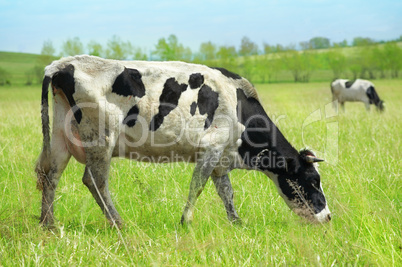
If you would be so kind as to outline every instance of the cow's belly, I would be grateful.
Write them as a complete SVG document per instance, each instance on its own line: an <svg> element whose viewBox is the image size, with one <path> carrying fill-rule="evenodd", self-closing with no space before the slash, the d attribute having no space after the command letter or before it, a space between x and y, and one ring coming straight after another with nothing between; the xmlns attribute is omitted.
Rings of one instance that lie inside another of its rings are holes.
<svg viewBox="0 0 402 267"><path fill-rule="evenodd" d="M216 116L210 125L205 126L206 115L197 115L184 117L179 120L174 112L165 117L163 122L158 129L154 131L150 129L150 123L151 119L145 116L143 120L138 120L134 126L130 127L121 123L116 129L109 129L109 132L118 132L118 136L113 149L113 157L122 157L137 161L156 162L195 162L200 155L204 150L219 147L226 149L235 145L240 136L243 129L239 125L236 118L220 116ZM86 143L82 143L80 136L80 132L85 130L72 118L63 122L68 125L64 127L64 133L66 146L68 150L77 161L85 164L86 160L85 149ZM94 136L94 142L98 141L100 136ZM64 118L69 117L64 114Z"/></svg>
<svg viewBox="0 0 402 267"><path fill-rule="evenodd" d="M342 102L347 101L355 102L356 101L361 101L367 98L366 93L364 90L360 90L346 89L343 94L340 95Z"/></svg>
<svg viewBox="0 0 402 267"><path fill-rule="evenodd" d="M68 126L63 128L64 139L66 147L70 154L79 162L83 164L85 164L86 160L86 156L84 148L84 146L82 143L75 120L71 123L71 121Z"/></svg>
<svg viewBox="0 0 402 267"><path fill-rule="evenodd" d="M204 119L203 123L198 125L200 127L189 127L189 125L181 127L162 127L156 131L149 131L141 127L135 127L131 129L127 129L120 134L113 153L113 157L123 157L139 161L148 161L160 162L161 159L171 162L194 162L205 149L210 149L219 146L224 148L233 146L240 137L233 129L228 126L213 122L208 129L204 129Z"/></svg>

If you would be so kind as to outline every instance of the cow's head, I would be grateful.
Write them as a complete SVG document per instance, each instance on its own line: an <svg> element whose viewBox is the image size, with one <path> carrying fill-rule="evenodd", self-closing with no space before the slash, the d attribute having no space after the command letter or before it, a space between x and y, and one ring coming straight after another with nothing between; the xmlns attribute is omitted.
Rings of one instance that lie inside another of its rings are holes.
<svg viewBox="0 0 402 267"><path fill-rule="evenodd" d="M384 101L380 100L377 104L376 106L378 110L382 112L383 111L385 110L385 105Z"/></svg>
<svg viewBox="0 0 402 267"><path fill-rule="evenodd" d="M318 159L310 150L303 150L298 153L298 158L284 158L283 168L273 175L269 175L275 183L280 194L282 196L286 203L295 213L311 222L318 223L322 223L327 222L332 218L321 185L320 175L317 169L317 163L324 160Z"/></svg>

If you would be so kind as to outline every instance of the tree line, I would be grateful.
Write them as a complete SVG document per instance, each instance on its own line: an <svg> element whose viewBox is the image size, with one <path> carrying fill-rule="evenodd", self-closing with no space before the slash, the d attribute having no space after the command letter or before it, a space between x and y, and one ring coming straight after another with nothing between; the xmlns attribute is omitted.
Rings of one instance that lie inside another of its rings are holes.
<svg viewBox="0 0 402 267"><path fill-rule="evenodd" d="M324 37L314 37L308 41L299 43L299 46L293 45L284 46L279 44L273 45L264 42L262 48L247 37L242 38L239 48L232 46L219 46L211 42L200 43L199 51L194 52L189 48L180 43L177 37L173 34L165 38L160 38L153 49L149 52L133 45L130 41L126 41L117 36L112 36L105 45L95 41L91 41L85 46L78 37L68 39L63 42L58 56L51 41L45 41L42 48L38 63L35 67L26 73L28 85L35 81L41 82L43 74L43 67L59 56L66 56L84 54L99 56L104 58L124 60L177 60L227 68L244 76L253 82L266 83L286 80L285 76L290 77L295 82L309 82L315 72L324 70L332 73L332 78L346 77L351 79L362 78L372 79L383 78L398 78L402 65L402 48L397 44L402 41L402 36L394 40L377 42L370 38L357 37L349 44L346 40L336 43L331 43L329 39Z"/></svg>

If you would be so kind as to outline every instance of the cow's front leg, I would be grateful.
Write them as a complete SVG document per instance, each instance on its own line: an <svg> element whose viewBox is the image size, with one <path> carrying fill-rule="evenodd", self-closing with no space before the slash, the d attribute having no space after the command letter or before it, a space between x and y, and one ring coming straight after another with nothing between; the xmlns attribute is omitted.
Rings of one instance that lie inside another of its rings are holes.
<svg viewBox="0 0 402 267"><path fill-rule="evenodd" d="M235 209L233 198L234 194L232 186L230 181L228 175L223 175L225 176L212 176L212 179L215 185L218 194L222 200L224 204L227 214L227 216L230 222L237 223L241 223L241 221Z"/></svg>
<svg viewBox="0 0 402 267"><path fill-rule="evenodd" d="M370 103L368 102L364 102L365 106L367 112L370 112Z"/></svg>
<svg viewBox="0 0 402 267"><path fill-rule="evenodd" d="M87 187L95 199L97 203L108 220L111 225L116 227L121 228L122 222L121 218L116 209L112 201L109 190L108 183L108 179L111 159L111 155L112 149L108 148L100 147L92 147L86 149L86 164L85 173L83 177L83 182Z"/></svg>
<svg viewBox="0 0 402 267"><path fill-rule="evenodd" d="M190 185L190 190L187 202L181 220L181 224L186 223L191 223L193 218L193 212L196 201L198 197L202 192L208 179L215 167L218 163L221 155L222 155L222 151L218 150L210 151L205 152L200 160L198 160L193 173L192 179Z"/></svg>
<svg viewBox="0 0 402 267"><path fill-rule="evenodd" d="M343 113L345 113L345 102L340 102L340 105Z"/></svg>

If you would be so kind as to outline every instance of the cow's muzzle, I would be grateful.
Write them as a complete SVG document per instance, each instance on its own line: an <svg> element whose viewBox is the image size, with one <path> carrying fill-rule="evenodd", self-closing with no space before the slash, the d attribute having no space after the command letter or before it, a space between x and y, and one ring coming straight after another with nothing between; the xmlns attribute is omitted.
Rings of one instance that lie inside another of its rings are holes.
<svg viewBox="0 0 402 267"><path fill-rule="evenodd" d="M330 221L332 217L328 207L327 205L322 211L316 214L314 214L314 218L317 223L325 223Z"/></svg>

